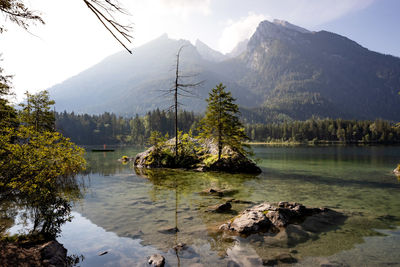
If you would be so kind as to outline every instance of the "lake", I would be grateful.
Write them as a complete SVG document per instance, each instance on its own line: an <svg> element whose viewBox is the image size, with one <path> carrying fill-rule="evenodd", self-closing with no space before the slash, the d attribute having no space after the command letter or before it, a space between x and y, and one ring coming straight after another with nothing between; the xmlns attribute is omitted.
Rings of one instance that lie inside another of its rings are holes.
<svg viewBox="0 0 400 267"><path fill-rule="evenodd" d="M82 197L73 206L73 220L64 225L58 241L68 249L68 253L85 257L79 266L147 266L147 257L155 253L162 254L166 259L167 266L257 266L270 259L282 254L291 254L299 266L400 266L400 182L391 172L400 160L400 146L337 146L287 147L253 146L255 154L263 171L259 176L250 175L215 173L202 173L180 170L156 170L137 175L131 163L123 164L117 160L124 155L133 156L141 150L137 148L121 148L113 152L101 153L87 152L88 170L78 178L84 186ZM217 230L220 225L251 205L239 202L232 204L233 213L221 214L206 212L208 206L226 202L227 198L258 203L265 202L293 201L312 207L328 207L346 215L344 222L321 234L267 236L255 235L244 237L221 234ZM224 197L202 195L201 191L208 188L230 189L231 194ZM186 244L186 249L178 252L172 248L180 243ZM176 226L180 231L171 231Z"/></svg>

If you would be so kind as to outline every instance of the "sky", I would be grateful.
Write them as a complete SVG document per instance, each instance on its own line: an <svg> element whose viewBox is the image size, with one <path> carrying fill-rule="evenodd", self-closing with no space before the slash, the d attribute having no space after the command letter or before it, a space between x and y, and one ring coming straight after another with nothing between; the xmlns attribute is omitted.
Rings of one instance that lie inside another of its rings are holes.
<svg viewBox="0 0 400 267"><path fill-rule="evenodd" d="M193 43L199 39L214 49L227 54L238 42L251 36L259 23L263 20L281 19L313 31L327 30L346 36L371 50L400 57L400 17L398 13L400 9L400 1L394 0L189 0L118 0L130 12L131 16L118 17L122 22L133 24L133 43L128 45L133 50L165 33L171 38L189 40ZM30 9L39 11L47 24L31 26L28 32L9 22L0 13L0 23L6 26L7 32L0 35L0 51L3 60L0 64L5 70L6 74L14 75L13 84L16 94L15 102L21 100L25 91L34 92L46 89L75 75L97 63L106 57L123 49L111 36L86 7L82 0L25 0Z"/></svg>

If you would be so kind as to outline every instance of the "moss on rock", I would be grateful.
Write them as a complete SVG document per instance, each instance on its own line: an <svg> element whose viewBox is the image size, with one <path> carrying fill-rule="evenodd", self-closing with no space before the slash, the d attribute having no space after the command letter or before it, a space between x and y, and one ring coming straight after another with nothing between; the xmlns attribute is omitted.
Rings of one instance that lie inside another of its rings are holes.
<svg viewBox="0 0 400 267"><path fill-rule="evenodd" d="M137 154L134 160L134 166L137 168L181 168L194 169L200 171L221 171L235 173L261 173L261 169L250 159L238 152L234 151L228 146L224 146L222 158L218 159L216 144L210 140L204 141L202 142L196 139L192 138L179 143L178 149L178 157L175 157L175 140L174 138L155 146L153 146L141 153Z"/></svg>

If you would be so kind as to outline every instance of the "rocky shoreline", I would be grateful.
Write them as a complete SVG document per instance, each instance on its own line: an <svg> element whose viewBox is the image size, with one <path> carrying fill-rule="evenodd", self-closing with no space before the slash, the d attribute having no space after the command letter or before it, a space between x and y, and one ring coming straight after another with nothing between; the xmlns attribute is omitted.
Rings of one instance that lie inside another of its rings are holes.
<svg viewBox="0 0 400 267"><path fill-rule="evenodd" d="M0 266L38 266L59 267L64 267L68 265L67 249L65 249L63 245L54 240L43 243L36 244L13 242L4 241L0 241Z"/></svg>

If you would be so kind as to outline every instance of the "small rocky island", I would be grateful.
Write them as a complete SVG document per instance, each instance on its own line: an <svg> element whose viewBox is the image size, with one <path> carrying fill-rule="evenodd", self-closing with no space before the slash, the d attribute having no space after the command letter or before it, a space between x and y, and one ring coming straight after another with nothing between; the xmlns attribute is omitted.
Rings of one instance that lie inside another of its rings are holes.
<svg viewBox="0 0 400 267"><path fill-rule="evenodd" d="M169 140L168 136L162 136L160 132L152 132L148 141L151 147L144 152L138 154L134 159L134 166L137 168L178 168L191 169L199 171L219 171L235 173L245 173L256 174L261 173L261 169L250 159L251 154L249 147L244 143L249 140L244 130L244 127L239 118L240 113L238 105L234 103L235 99L232 97L231 92L227 92L224 85L221 83L212 89L207 100L208 105L204 116L199 123L198 132L198 136L192 136L192 130L184 134L178 130L177 103L175 100L175 138Z"/></svg>
<svg viewBox="0 0 400 267"><path fill-rule="evenodd" d="M244 173L257 174L261 173L261 169L245 154L234 150L227 145L223 147L221 156L218 158L218 145L212 140L199 141L201 140L185 136L181 139L179 139L178 150L179 150L178 157L175 157L175 138L154 145L145 151L136 155L136 156L133 160L135 168L181 168L199 171L220 171L234 173Z"/></svg>

